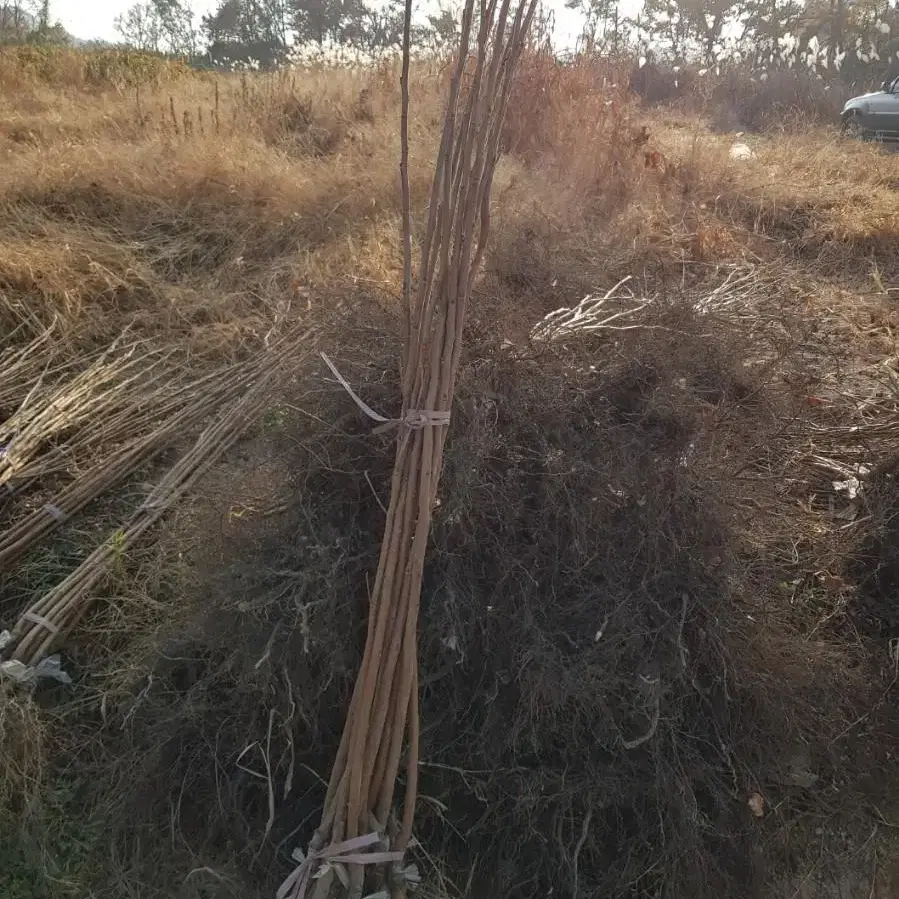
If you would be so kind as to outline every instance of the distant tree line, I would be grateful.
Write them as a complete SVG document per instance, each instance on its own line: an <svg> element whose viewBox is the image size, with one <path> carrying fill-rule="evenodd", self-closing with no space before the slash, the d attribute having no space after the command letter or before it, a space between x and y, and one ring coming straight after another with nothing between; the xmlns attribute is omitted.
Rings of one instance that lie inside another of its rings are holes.
<svg viewBox="0 0 899 899"><path fill-rule="evenodd" d="M187 0L140 0L116 19L116 27L126 44L144 50L196 57L202 53L213 63L254 63L263 68L273 68L283 62L296 47L347 47L366 53L373 53L399 46L402 36L403 0L374 3L363 0L221 0L213 12L196 21ZM452 40L455 33L457 17L453 10L438 3L422 23L416 26L415 40L437 46Z"/></svg>
<svg viewBox="0 0 899 899"><path fill-rule="evenodd" d="M49 0L0 0L0 44L67 44L72 40L60 23L52 21Z"/></svg>
<svg viewBox="0 0 899 899"><path fill-rule="evenodd" d="M709 67L736 62L757 70L798 67L851 80L899 69L899 0L644 0L637 15L623 16L619 0L566 0L567 7L582 14L584 25L581 47L593 52L634 56L644 61ZM403 0L220 0L213 12L196 20L187 0L139 0L115 21L125 43L140 49L206 59L210 64L249 63L265 68L277 67L298 47L344 47L371 54L399 46L402 30ZM413 38L417 45L438 48L452 42L456 32L458 0L432 0L430 10L417 21ZM541 16L542 28L552 29L552 11Z"/></svg>
<svg viewBox="0 0 899 899"><path fill-rule="evenodd" d="M673 64L695 64L709 67L734 60L757 70L797 67L809 68L822 75L840 74L849 81L867 74L899 70L899 7L896 0L645 0L636 16L622 17L617 0L566 0L567 7L581 12L585 20L585 39L594 49L610 52L623 52Z"/></svg>

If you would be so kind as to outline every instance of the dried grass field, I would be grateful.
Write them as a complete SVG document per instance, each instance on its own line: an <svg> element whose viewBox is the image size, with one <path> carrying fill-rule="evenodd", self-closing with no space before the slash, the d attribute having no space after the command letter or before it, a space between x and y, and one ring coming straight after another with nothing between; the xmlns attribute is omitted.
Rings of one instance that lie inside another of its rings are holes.
<svg viewBox="0 0 899 899"><path fill-rule="evenodd" d="M565 65L537 52L524 59L507 117L493 198L491 240L474 296L421 602L421 784L414 855L426 897L890 898L899 895L899 717L895 709L899 659L899 156L839 137L833 129L792 126L743 137L752 154L737 159L707 109L639 104L624 66L582 58ZM12 51L0 53L0 627L11 632L3 657L21 675L53 651L70 681L0 682L0 893L8 899L270 897L314 829L365 638L366 602L377 560L392 462L391 438L376 434L318 358L323 349L370 407L391 416L399 406L401 255L397 69L390 65L239 75L201 73L139 54ZM414 224L421 231L444 108L446 65L421 61L413 68L410 169Z"/></svg>

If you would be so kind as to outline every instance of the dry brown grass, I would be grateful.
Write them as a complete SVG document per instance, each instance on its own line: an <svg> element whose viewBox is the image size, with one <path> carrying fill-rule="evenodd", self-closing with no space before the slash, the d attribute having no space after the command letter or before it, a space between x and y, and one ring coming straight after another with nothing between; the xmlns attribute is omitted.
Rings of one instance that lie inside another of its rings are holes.
<svg viewBox="0 0 899 899"><path fill-rule="evenodd" d="M57 96L54 123L39 108L24 126L20 109L8 108L0 118L0 141L27 129L34 141L8 143L0 186L2 315L5 327L12 328L27 308L33 326L58 318L66 334L99 341L131 318L166 342L185 339L205 352L221 353L262 335L288 305L296 310L334 302L366 279L381 285L393 281L395 134L389 114L395 98L383 94L357 109L364 86L385 77L316 73L248 79L218 77L168 83L163 90L82 95L73 107ZM414 121L413 191L420 197L426 189L424 163L433 141L429 119ZM184 134L184 112L192 116L191 134ZM198 110L207 110L201 134ZM217 94L219 126L214 125Z"/></svg>
<svg viewBox="0 0 899 899"><path fill-rule="evenodd" d="M426 849L460 890L473 869L485 894L515 897L545 892L615 895L794 895L804 879L820 885L835 867L860 869L898 808L886 762L897 732L883 700L894 677L888 653L889 537L895 512L888 465L859 502L833 487L859 464L882 464L896 441L898 157L818 131L752 138L753 159L732 160L729 141L699 119L640 109L624 91L621 71L589 60L564 68L539 53L525 61L514 95L496 182L492 242L472 305L465 362L423 617L425 792L421 822ZM2 696L0 791L9 832L20 809L42 803L92 837L75 851L43 817L24 834L43 859L35 869L12 857L23 899L54 894L41 877L96 896L263 895L286 871L286 853L316 813L318 775L325 777L358 655L366 573L372 571L390 458L331 385L299 371L249 443L226 459L149 545L126 556L65 651L77 687L33 702ZM294 323L321 322L342 371L385 414L397 406L395 342L402 274L397 181L398 71L332 69L247 77L173 72L88 78L84 60L70 56L27 69L0 58L0 354L24 384L41 370L22 349L40 336L48 396L123 334L177 360L178 384L244 358ZM156 468L134 478L0 576L0 606L6 623L71 572L154 478ZM629 278L625 289L653 300L628 331L531 346L531 328L546 313ZM414 216L420 228L442 113L442 69L422 64L414 73L410 163ZM58 460L68 444L103 448L96 458L74 460L0 509L4 530L117 449L72 430L35 449ZM657 737L632 750L621 745L652 725L654 699L634 685L655 672L666 681ZM278 781L277 823L267 838L266 760ZM745 806L751 792L764 792L772 813L756 823ZM4 420L23 398L0 384ZM873 801L863 782L872 770L887 785ZM789 782L797 767L818 777L814 788Z"/></svg>
<svg viewBox="0 0 899 899"><path fill-rule="evenodd" d="M758 142L754 158L731 166L723 199L755 234L785 244L798 260L824 275L865 278L876 264L889 280L897 276L896 249L899 238L899 205L896 201L899 188L899 156L876 147L844 139L819 128L802 134L775 136Z"/></svg>

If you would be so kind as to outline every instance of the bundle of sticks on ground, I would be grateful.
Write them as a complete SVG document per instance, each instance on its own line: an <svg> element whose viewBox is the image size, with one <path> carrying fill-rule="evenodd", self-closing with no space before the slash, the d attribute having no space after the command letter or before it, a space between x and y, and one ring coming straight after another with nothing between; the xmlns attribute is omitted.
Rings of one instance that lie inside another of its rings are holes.
<svg viewBox="0 0 899 899"><path fill-rule="evenodd" d="M118 353L115 345L85 369L45 389L40 378L0 428L6 444L0 459L0 484L23 513L10 515L11 523L0 535L0 564L8 567L42 540L159 455L205 424L194 442L162 476L128 519L61 581L22 612L3 643L3 674L22 675L39 664L71 631L93 605L97 590L113 563L170 509L248 428L292 374L291 363L296 361L309 332L294 332L243 362L185 381L183 372L164 369L168 356L133 345ZM100 454L100 461L71 477L60 490L36 502L30 494L76 458ZM35 348L30 345L18 358L26 360ZM61 435L70 439L57 445L53 439ZM100 451L111 443L115 448L105 455Z"/></svg>

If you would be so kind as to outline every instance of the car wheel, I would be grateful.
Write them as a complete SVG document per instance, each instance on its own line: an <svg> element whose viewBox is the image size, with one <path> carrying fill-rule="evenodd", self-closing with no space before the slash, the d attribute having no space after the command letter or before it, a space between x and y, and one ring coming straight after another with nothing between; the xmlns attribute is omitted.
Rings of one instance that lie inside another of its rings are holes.
<svg viewBox="0 0 899 899"><path fill-rule="evenodd" d="M852 112L844 117L841 124L841 130L844 135L852 138L865 140L866 136L861 117L857 112Z"/></svg>

